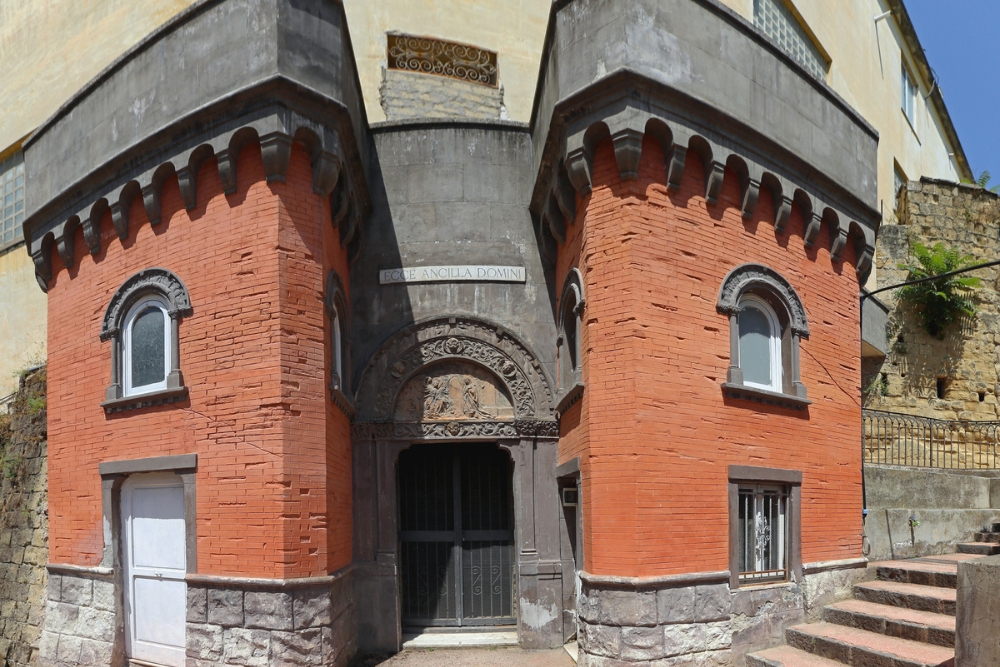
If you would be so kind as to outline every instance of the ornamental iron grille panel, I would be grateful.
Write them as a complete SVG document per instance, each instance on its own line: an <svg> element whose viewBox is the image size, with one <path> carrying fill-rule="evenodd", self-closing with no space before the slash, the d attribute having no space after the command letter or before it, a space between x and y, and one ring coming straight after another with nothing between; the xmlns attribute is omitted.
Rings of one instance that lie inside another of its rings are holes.
<svg viewBox="0 0 1000 667"><path fill-rule="evenodd" d="M515 589L512 472L509 456L497 447L483 444L464 445L418 445L401 453L399 459L399 526L401 577L402 623L412 627L443 625L502 625L516 623L514 612Z"/></svg>
<svg viewBox="0 0 1000 667"><path fill-rule="evenodd" d="M387 61L389 69L431 74L496 87L498 80L497 53L467 45L430 38L396 34L387 34Z"/></svg>
<svg viewBox="0 0 1000 667"><path fill-rule="evenodd" d="M786 488L760 485L741 485L738 492L739 550L739 581L750 583L786 580L788 572L788 493Z"/></svg>

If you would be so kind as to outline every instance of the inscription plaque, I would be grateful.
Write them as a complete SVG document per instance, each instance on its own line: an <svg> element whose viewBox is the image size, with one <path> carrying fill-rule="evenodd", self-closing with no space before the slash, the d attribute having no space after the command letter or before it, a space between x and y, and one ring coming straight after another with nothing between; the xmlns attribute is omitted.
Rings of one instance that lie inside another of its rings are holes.
<svg viewBox="0 0 1000 667"><path fill-rule="evenodd" d="M380 271L379 276L381 285L407 283L442 282L476 281L481 282L507 282L522 283L526 282L526 272L524 267L506 266L464 265L448 266L403 267L394 269L385 269Z"/></svg>

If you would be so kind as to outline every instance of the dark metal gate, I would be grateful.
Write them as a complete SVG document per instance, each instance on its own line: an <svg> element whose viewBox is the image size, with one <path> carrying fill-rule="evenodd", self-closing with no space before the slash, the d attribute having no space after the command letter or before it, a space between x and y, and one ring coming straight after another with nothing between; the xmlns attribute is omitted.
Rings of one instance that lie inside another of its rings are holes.
<svg viewBox="0 0 1000 667"><path fill-rule="evenodd" d="M511 462L507 453L492 444L465 444L461 445L417 445L401 453L399 459L399 527L401 578L402 623L408 626L453 625L498 625L515 623L514 606L516 583L514 569L514 535Z"/></svg>

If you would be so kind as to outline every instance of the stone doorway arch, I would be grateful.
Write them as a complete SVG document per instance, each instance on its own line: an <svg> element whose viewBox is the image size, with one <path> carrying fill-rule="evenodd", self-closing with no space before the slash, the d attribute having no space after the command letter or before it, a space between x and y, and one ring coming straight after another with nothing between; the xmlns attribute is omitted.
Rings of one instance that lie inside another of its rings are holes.
<svg viewBox="0 0 1000 667"><path fill-rule="evenodd" d="M519 642L526 647L552 647L564 642L564 610L572 603L574 574L572 556L564 557L562 520L555 471L558 460L558 424L554 411L552 384L534 354L509 331L496 324L465 317L443 317L408 326L387 340L367 364L358 383L356 419L352 426L354 495L354 553L359 645L362 650L399 651L403 640L400 616L397 468L400 452L415 444L436 442L457 444L491 442L508 451L512 460L518 590L517 623Z"/></svg>

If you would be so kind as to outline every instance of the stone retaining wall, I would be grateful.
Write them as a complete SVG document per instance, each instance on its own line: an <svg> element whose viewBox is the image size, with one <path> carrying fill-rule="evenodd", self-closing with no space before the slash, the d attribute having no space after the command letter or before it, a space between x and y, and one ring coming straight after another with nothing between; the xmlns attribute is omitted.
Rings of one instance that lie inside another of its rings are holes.
<svg viewBox="0 0 1000 667"><path fill-rule="evenodd" d="M44 368L24 377L21 389L10 407L10 415L0 415L0 665L7 667L25 667L35 663L46 601L46 576L45 565L48 559L47 475L46 470L46 381Z"/></svg>

